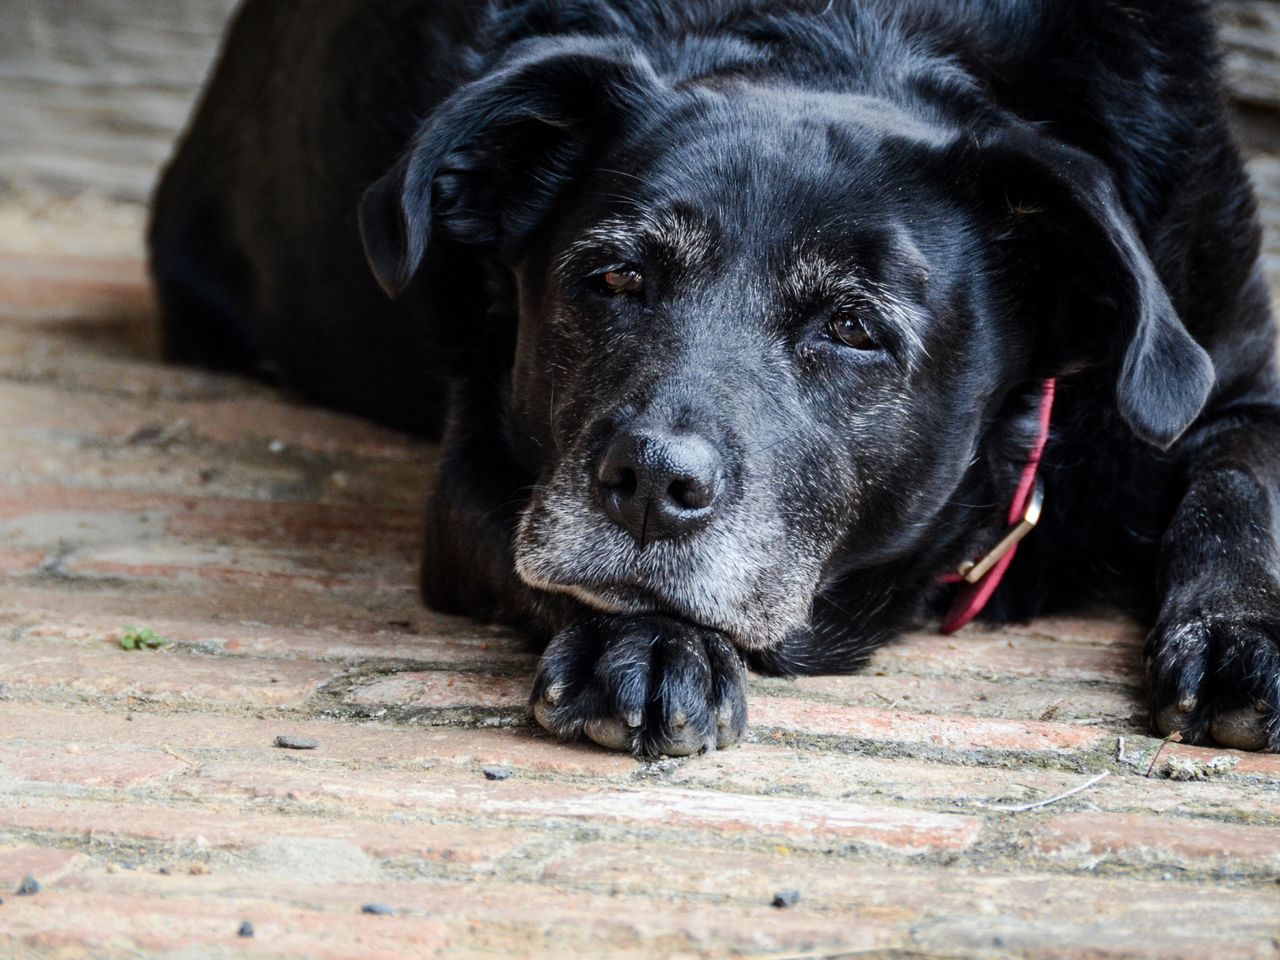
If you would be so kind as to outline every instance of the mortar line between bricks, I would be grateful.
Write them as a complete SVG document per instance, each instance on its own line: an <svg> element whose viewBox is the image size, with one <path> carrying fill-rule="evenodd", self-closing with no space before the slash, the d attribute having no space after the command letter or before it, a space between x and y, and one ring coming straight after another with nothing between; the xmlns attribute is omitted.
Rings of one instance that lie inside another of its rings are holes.
<svg viewBox="0 0 1280 960"><path fill-rule="evenodd" d="M603 844L653 843L716 854L767 854L784 841L798 862L808 861L813 865L836 862L847 868L871 866L920 870L956 865L955 851L899 852L872 844L852 842L800 843L794 836L727 839L695 828L657 828L624 823L587 823L539 818L541 832L529 841L551 843L548 830L559 840L553 850L563 850L564 839ZM1010 877L1031 874L1047 877L1103 877L1174 884L1194 890L1208 881L1233 888L1274 892L1275 872L1264 868L1249 870L1227 867L1198 867L1175 863L1144 861L1111 853L1098 855L1095 862L1075 863L1061 861L1048 854L1027 854L1015 835L991 836L964 851L963 870L977 877ZM160 866L184 859L215 863L253 848L248 845L221 845L126 835L86 836L63 832L14 828L0 820L0 842L13 845L51 846L96 857L125 850L137 850L139 859ZM492 860L492 876L503 882L542 888L552 886L537 871L550 865L554 852L530 866L527 843ZM469 880L474 874L469 864L459 863L454 870L447 862L414 857L411 852L376 858L383 869L410 871L422 879L444 881ZM528 820L501 818L478 824L474 818L423 820L422 826L465 826L474 829L508 830L528 826ZM609 892L608 888L587 882L560 883L559 888L585 892ZM372 825L383 821L354 818ZM293 821L298 814L280 814ZM1276 892L1278 911L1280 907L1280 892ZM261 815L262 809L246 811Z"/></svg>
<svg viewBox="0 0 1280 960"><path fill-rule="evenodd" d="M525 670L520 664L454 663L378 658L351 663L351 658L263 658L216 655L183 643L185 655L243 662L267 662L271 659L326 663L346 667L344 674L327 682L302 705L270 708L274 716L299 718L310 714L324 719L391 724L409 729L453 728L464 729L517 728L530 726L524 707L496 708L458 707L401 709L382 707L354 710L342 704L331 688L355 682L363 676L384 675L404 670L448 674L520 676ZM819 750L834 755L890 759L903 758L943 763L950 766L1006 769L1029 768L1085 773L1103 766L1121 774L1132 772L1114 762L1110 754L1113 736L1138 737L1132 732L1101 731L1108 735L1096 748L1079 752L1024 751L983 748L976 750L953 750L912 742L805 733L788 729L753 726L749 741L761 746ZM8 699L51 706L73 703L89 708L114 707L121 700L88 694L16 688L9 691ZM175 712L243 716L250 710L197 703L172 703L140 695L129 706L133 712L152 714ZM1221 779L1245 782L1261 778L1232 774Z"/></svg>
<svg viewBox="0 0 1280 960"><path fill-rule="evenodd" d="M903 795L879 795L870 803L857 797L817 797L805 790L750 790L737 783L731 790L704 784L667 783L650 768L639 767L623 778L605 785L606 790L666 789L732 796L864 804L885 809L903 809L948 815L967 815L981 819L987 824L1030 824L1050 819L1058 814L1078 810L1078 805L1060 806L1027 815L1006 816L989 810L982 802L939 799L929 800ZM302 759L280 758L291 760L310 773L356 773L367 771L395 774L421 772L418 762L317 758ZM1280 829L1280 806L1272 816L1253 811L1238 818L1201 810L1182 810L1161 815L1173 822L1256 826ZM552 786L599 786L599 778L590 774L545 769L521 771L521 781ZM261 758L261 751L243 748L189 747L183 751L201 766L234 760L248 762ZM461 778L483 765L478 760L432 760L428 768ZM67 797L113 800L140 796L134 790L120 796L113 788L76 786ZM1147 815L1148 808L1136 803L1125 804L1113 800L1103 815ZM1130 768L1114 768L1111 772L1117 773L1121 784L1147 779ZM143 794L161 804L178 798L171 792L144 790ZM50 795L56 795L56 785L42 781L24 781L27 788L47 786ZM142 753L157 753L156 747L124 743ZM45 742L24 739L10 742L38 744Z"/></svg>
<svg viewBox="0 0 1280 960"><path fill-rule="evenodd" d="M967 751L934 747L910 741L890 741L832 735L802 733L782 728L753 727L747 742L769 748L810 749L841 756L928 761L954 767L1004 769L1034 768L1082 774L1104 768L1123 773L1129 773L1109 756L1114 738L1110 737L1094 749L1076 753L1024 751L983 748ZM330 721L389 724L411 730L442 728L471 730L533 728L524 707L486 708L465 706L433 708L397 708L380 705L357 709L314 695L301 705L275 705L266 709L278 719L313 717ZM207 703L171 702L130 694L129 712L157 715L168 713L239 717L262 712L263 707L239 708ZM11 686L5 699L49 706L73 704L89 707L117 707L125 698L41 690L39 694ZM1132 737L1132 731L1120 735Z"/></svg>
<svg viewBox="0 0 1280 960"><path fill-rule="evenodd" d="M867 806L880 809L903 809L947 815L967 815L989 824L1025 824L1041 821L1076 808L1078 803L1021 814L1004 814L988 809L988 801L948 799L925 800L907 796L878 797L871 803L856 797L817 797L805 791L785 792L743 789L740 784L726 790L704 784L666 783L660 765L638 766L621 780L602 784L590 775L554 770L527 771L521 775L524 781L569 786L598 786L597 792L671 791L673 795L696 794L769 798L787 797L798 801ZM362 759L280 757L287 769L296 763L297 769L318 774L346 771L373 770L391 773L420 772L419 762L396 761L372 762ZM172 790L143 787L136 789L75 785L61 793L69 799L86 798L98 800L145 799L168 805L188 805L187 801L175 795ZM260 750L220 747L186 747L185 756L195 758L196 769L234 757L246 761L262 755ZM459 760L431 760L429 768L444 774L442 786L469 786L464 773L480 765L475 759ZM1240 818L1217 816L1208 811L1180 810L1161 814L1165 820L1240 826ZM1129 767L1111 763L1107 770L1118 775L1118 784L1140 782L1148 779ZM1251 812L1245 821L1248 825L1272 826L1280 822L1280 809L1274 817ZM1145 807L1116 804L1101 815L1147 812ZM58 795L58 783L44 781L23 781L27 787L41 786L48 795ZM158 753L154 745L122 743L142 753ZM1078 800L1087 803L1090 799L1085 795ZM29 742L28 737L14 742Z"/></svg>

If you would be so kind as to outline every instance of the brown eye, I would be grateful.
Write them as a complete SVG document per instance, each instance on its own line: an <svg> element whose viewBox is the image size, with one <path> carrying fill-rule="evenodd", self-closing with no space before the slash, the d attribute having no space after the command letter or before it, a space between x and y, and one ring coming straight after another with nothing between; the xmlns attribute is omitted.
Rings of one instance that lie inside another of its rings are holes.
<svg viewBox="0 0 1280 960"><path fill-rule="evenodd" d="M830 328L833 337L841 343L853 349L867 351L877 349L878 345L855 314L851 312L840 312L832 319Z"/></svg>
<svg viewBox="0 0 1280 960"><path fill-rule="evenodd" d="M638 292L643 286L643 275L636 270L617 270L607 272L601 276L601 282L605 291L611 294L628 294Z"/></svg>

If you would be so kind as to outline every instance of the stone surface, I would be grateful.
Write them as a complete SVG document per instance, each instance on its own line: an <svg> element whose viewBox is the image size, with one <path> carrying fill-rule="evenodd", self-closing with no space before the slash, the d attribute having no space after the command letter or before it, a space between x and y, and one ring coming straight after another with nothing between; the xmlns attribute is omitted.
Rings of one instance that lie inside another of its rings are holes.
<svg viewBox="0 0 1280 960"><path fill-rule="evenodd" d="M50 263L28 244L40 293L0 286L0 520L0 891L37 876L43 892L0 903L0 954L40 960L150 956L349 958L423 956L919 956L1075 958L1162 956L1202 960L1277 957L1280 759L1172 745L1145 777L1159 743L1146 730L1139 679L1140 628L1111 617L1071 618L944 638L921 632L883 650L859 677L752 680L752 729L744 747L705 757L650 765L588 746L557 745L527 722L522 709L534 663L521 638L503 630L425 612L413 596L419 502L433 450L350 419L293 405L254 384L157 365L147 333L144 290L91 304L76 271L108 249ZM170 641L161 651L120 649L125 628L150 629ZM1008 811L1062 795L1104 771L1111 775L1079 794L1024 813ZM1174 781L1171 760L1215 771L1207 781ZM282 734L321 744L301 753L274 746ZM395 915L362 915L364 904L386 904ZM788 890L802 896L783 910L771 903Z"/></svg>
<svg viewBox="0 0 1280 960"><path fill-rule="evenodd" d="M1280 111L1280 3L1275 0L1218 0L1216 11L1226 53L1225 64L1228 80L1233 93L1242 101Z"/></svg>

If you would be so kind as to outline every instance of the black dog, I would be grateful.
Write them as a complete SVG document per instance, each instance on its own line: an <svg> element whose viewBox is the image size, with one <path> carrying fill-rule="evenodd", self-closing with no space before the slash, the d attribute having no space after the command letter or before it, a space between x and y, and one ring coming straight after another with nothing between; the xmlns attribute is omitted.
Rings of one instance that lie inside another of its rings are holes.
<svg viewBox="0 0 1280 960"><path fill-rule="evenodd" d="M986 608L990 619L1026 618L1106 596L1127 599L1156 621L1147 651L1155 726L1190 740L1251 749L1280 749L1280 583L1277 579L1280 400L1254 201L1228 128L1206 2L1186 0L393 0L250 0L239 14L217 73L157 197L151 244L172 359L264 372L316 399L444 438L439 475L429 505L422 592L434 608L523 624L548 640L531 703L543 727L641 754L683 754L735 742L745 730L744 665L786 675L854 670L875 646L952 601L939 576L989 551L1034 504L1030 483L1051 381L1058 390L1043 466L1044 515Z"/></svg>

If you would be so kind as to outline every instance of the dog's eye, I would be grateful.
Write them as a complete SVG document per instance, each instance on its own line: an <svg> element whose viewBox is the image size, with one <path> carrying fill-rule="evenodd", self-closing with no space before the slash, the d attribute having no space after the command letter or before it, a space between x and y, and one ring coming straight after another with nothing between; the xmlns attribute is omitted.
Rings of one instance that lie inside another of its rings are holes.
<svg viewBox="0 0 1280 960"><path fill-rule="evenodd" d="M638 270L620 269L607 272L599 276L599 282L603 291L611 295L632 294L637 293L643 288L644 280L643 276Z"/></svg>
<svg viewBox="0 0 1280 960"><path fill-rule="evenodd" d="M841 311L832 318L830 325L831 335L842 344L856 350L868 351L877 349L878 345L856 314L850 311Z"/></svg>

